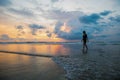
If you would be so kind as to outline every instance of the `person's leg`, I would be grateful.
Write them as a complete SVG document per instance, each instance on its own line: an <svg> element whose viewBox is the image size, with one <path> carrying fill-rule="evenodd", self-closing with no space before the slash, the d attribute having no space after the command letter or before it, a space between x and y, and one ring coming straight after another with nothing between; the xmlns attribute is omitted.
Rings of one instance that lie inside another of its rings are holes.
<svg viewBox="0 0 120 80"><path fill-rule="evenodd" d="M83 41L83 50L84 50L86 46L85 41Z"/></svg>
<svg viewBox="0 0 120 80"><path fill-rule="evenodd" d="M86 40L84 40L84 45L87 50L88 48L86 42Z"/></svg>
<svg viewBox="0 0 120 80"><path fill-rule="evenodd" d="M85 41L85 46L87 50L88 48L86 42Z"/></svg>
<svg viewBox="0 0 120 80"><path fill-rule="evenodd" d="M84 42L83 44L83 50L84 48Z"/></svg>

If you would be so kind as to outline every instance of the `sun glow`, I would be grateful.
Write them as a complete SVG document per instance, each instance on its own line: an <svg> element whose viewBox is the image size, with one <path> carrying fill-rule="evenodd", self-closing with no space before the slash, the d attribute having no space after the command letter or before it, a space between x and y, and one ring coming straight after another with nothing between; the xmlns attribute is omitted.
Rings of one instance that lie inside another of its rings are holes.
<svg viewBox="0 0 120 80"><path fill-rule="evenodd" d="M65 22L63 26L62 25L60 31L61 29L61 31L69 33L71 30L71 28L70 27L66 25L66 24Z"/></svg>

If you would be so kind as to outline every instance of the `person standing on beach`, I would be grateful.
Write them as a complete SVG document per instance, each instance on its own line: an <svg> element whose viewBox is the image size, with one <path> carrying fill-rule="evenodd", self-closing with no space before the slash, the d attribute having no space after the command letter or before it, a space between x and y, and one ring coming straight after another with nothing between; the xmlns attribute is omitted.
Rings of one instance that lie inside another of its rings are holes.
<svg viewBox="0 0 120 80"><path fill-rule="evenodd" d="M83 43L83 51L86 47L87 51L88 49L86 42L88 41L88 37L87 36L86 31L83 31L83 33L82 40L81 40Z"/></svg>

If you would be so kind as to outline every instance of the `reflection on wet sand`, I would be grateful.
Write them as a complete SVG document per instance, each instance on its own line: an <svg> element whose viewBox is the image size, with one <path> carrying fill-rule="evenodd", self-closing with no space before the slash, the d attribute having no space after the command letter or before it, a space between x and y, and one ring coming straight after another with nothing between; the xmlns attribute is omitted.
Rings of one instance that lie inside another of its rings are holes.
<svg viewBox="0 0 120 80"><path fill-rule="evenodd" d="M82 52L83 54L87 54L88 50L89 49L82 49Z"/></svg>
<svg viewBox="0 0 120 80"><path fill-rule="evenodd" d="M28 80L50 80L48 79L52 80L56 80L56 77L59 80L65 80L63 74L64 76L64 72L63 69L62 69L56 64L51 60L51 58L35 57L22 55L12 54L8 54L0 52L0 80L25 80L23 79Z"/></svg>
<svg viewBox="0 0 120 80"><path fill-rule="evenodd" d="M53 55L67 55L69 51L69 48L65 48L64 45L59 45L55 44L57 45L47 44L49 45L43 44L0 44L0 51L4 51L15 52L25 52L23 53L27 52L26 53L38 54Z"/></svg>

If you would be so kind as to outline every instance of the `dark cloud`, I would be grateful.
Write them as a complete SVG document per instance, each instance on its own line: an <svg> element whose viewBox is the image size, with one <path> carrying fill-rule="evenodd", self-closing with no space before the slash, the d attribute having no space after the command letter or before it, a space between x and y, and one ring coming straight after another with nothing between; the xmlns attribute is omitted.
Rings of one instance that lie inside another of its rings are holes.
<svg viewBox="0 0 120 80"><path fill-rule="evenodd" d="M109 15L109 14L113 12L110 11L103 11L105 12L101 12L100 15L105 16Z"/></svg>
<svg viewBox="0 0 120 80"><path fill-rule="evenodd" d="M41 25L34 24L30 24L29 27L31 30L32 35L36 35L36 32L40 29L45 29L45 27Z"/></svg>
<svg viewBox="0 0 120 80"><path fill-rule="evenodd" d="M119 22L120 22L120 15L113 17L108 18L112 21Z"/></svg>
<svg viewBox="0 0 120 80"><path fill-rule="evenodd" d="M54 32L55 34L60 32L60 29L63 24L62 22L57 22L55 26Z"/></svg>
<svg viewBox="0 0 120 80"><path fill-rule="evenodd" d="M23 30L24 27L22 25L18 25L17 27L16 25L16 29Z"/></svg>
<svg viewBox="0 0 120 80"><path fill-rule="evenodd" d="M47 36L50 38L52 36L52 32L48 31L46 31Z"/></svg>
<svg viewBox="0 0 120 80"><path fill-rule="evenodd" d="M32 11L28 9L21 9L17 10L19 9L10 8L9 11L15 13L15 14L24 16L33 17L34 15Z"/></svg>
<svg viewBox="0 0 120 80"><path fill-rule="evenodd" d="M48 33L47 36L50 38L52 35L52 33Z"/></svg>
<svg viewBox="0 0 120 80"><path fill-rule="evenodd" d="M97 24L100 19L102 19L101 16L106 16L110 14L111 13L113 12L109 11L105 10L107 11L104 11L100 13L96 14L98 13L89 14L91 15L86 15L82 16L79 18L80 22L87 24Z"/></svg>
<svg viewBox="0 0 120 80"><path fill-rule="evenodd" d="M57 37L62 38L68 40L80 40L82 37L82 33L84 29L87 33L89 35L87 36L91 39L94 38L102 32L104 32L102 31L108 27L105 27L109 25L110 24L99 22L98 24L98 20L100 19L103 20L101 19L105 20L104 19L103 17L102 19L100 13L96 14L94 13L90 15L83 15L79 17L75 17L71 19L70 19L66 22L66 26L70 28L71 30L68 32L61 30L62 26L64 26L64 22L58 22L56 23L54 33L57 34Z"/></svg>
<svg viewBox="0 0 120 80"><path fill-rule="evenodd" d="M61 27L65 24L61 22L57 22L55 26L55 28L54 33L57 34L57 37L62 38L68 40L73 40L80 39L80 35L79 37L80 33L80 31L78 30L74 31L75 29L74 27L69 33L64 31L61 31ZM67 25L69 23L68 21Z"/></svg>
<svg viewBox="0 0 120 80"><path fill-rule="evenodd" d="M66 21L66 26L67 26L72 29L68 32L62 31L61 32L61 27L65 24L61 22L58 22L56 23L54 33L58 35L57 37L58 37L68 40L77 40L81 38L80 34L81 36L81 31L80 27L81 27L79 20L80 19L73 19L69 20L67 23Z"/></svg>
<svg viewBox="0 0 120 80"><path fill-rule="evenodd" d="M18 36L21 36L25 34L24 27L25 26L19 25L17 26L16 27L16 28L18 32Z"/></svg>
<svg viewBox="0 0 120 80"><path fill-rule="evenodd" d="M99 19L101 19L101 16L98 14L94 14L96 13L90 15L86 15L79 18L80 22L87 24L96 24Z"/></svg>
<svg viewBox="0 0 120 80"><path fill-rule="evenodd" d="M72 32L72 31L69 33L61 31L58 35L58 37L68 40L80 40L81 38L81 32Z"/></svg>
<svg viewBox="0 0 120 80"><path fill-rule="evenodd" d="M57 37L62 38L68 40L78 40L82 39L82 34L83 30L86 30L87 34L88 32L88 36L91 40L94 36L94 34L99 34L100 31L101 33L104 29L105 28L100 28L100 26L98 25L91 25L87 26L74 23L76 24L73 25L79 25L77 26L73 26L75 27L67 26L71 28L72 28L69 32L61 31L61 27L64 25L59 25L55 26L58 28L55 30L55 34L57 34ZM69 24L69 22L66 23Z"/></svg>
<svg viewBox="0 0 120 80"><path fill-rule="evenodd" d="M12 4L10 0L0 0L0 6L10 6L8 5Z"/></svg>
<svg viewBox="0 0 120 80"><path fill-rule="evenodd" d="M9 40L11 38L6 34L2 34L0 37L0 39L5 40Z"/></svg>

